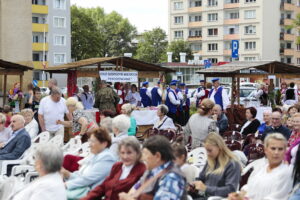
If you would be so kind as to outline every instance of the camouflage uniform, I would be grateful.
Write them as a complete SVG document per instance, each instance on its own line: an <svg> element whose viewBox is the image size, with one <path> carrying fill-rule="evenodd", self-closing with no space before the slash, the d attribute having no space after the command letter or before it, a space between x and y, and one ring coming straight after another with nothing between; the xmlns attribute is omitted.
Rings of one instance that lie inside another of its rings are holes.
<svg viewBox="0 0 300 200"><path fill-rule="evenodd" d="M94 107L97 108L99 108L99 111L108 110L112 110L110 111L116 112L116 106L118 103L120 99L120 98L117 94L112 88L108 87L104 87L99 90L96 95Z"/></svg>

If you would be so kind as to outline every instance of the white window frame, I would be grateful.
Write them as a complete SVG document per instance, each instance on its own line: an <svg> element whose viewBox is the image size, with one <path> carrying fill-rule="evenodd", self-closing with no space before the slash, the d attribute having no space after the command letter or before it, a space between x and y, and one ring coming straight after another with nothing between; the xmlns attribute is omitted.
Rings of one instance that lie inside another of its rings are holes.
<svg viewBox="0 0 300 200"><path fill-rule="evenodd" d="M218 0L207 0L207 6L209 7L213 7L218 6Z"/></svg>
<svg viewBox="0 0 300 200"><path fill-rule="evenodd" d="M244 57L244 60L247 61L256 61L256 57Z"/></svg>
<svg viewBox="0 0 300 200"><path fill-rule="evenodd" d="M54 64L62 64L66 63L66 53L64 52L54 52L53 54L53 58ZM56 62L55 56L57 55L64 55L64 61L62 62Z"/></svg>
<svg viewBox="0 0 300 200"><path fill-rule="evenodd" d="M244 31L245 31L245 35L255 35L256 33L256 26L252 25L247 25L249 26L245 26ZM248 31L247 33L247 29L248 27Z"/></svg>
<svg viewBox="0 0 300 200"><path fill-rule="evenodd" d="M219 32L218 28L208 28L207 31L207 36L210 37L214 37L218 36ZM213 34L210 35L209 32L211 29ZM216 34L215 35L215 30L218 30L216 32L218 33Z"/></svg>
<svg viewBox="0 0 300 200"><path fill-rule="evenodd" d="M210 22L214 22L218 21L218 13L208 13L207 17L207 21Z"/></svg>
<svg viewBox="0 0 300 200"><path fill-rule="evenodd" d="M56 7L56 2L57 0L54 0L53 3L53 8L55 9L62 10L66 10L66 0L58 0L59 1L63 1L63 8L61 7Z"/></svg>
<svg viewBox="0 0 300 200"><path fill-rule="evenodd" d="M66 28L66 17L60 16L53 16L53 27L56 28ZM60 19L64 19L64 23L63 27L57 26L55 24L55 20L56 18Z"/></svg>
<svg viewBox="0 0 300 200"><path fill-rule="evenodd" d="M248 3L256 3L256 0L245 0L246 5Z"/></svg>
<svg viewBox="0 0 300 200"><path fill-rule="evenodd" d="M245 10L244 14L244 18L247 19L256 19L256 10ZM250 15L246 13L248 13L253 13Z"/></svg>
<svg viewBox="0 0 300 200"><path fill-rule="evenodd" d="M209 43L208 46L208 52L214 52L218 51L218 43Z"/></svg>
<svg viewBox="0 0 300 200"><path fill-rule="evenodd" d="M244 47L245 51L252 51L256 50L257 46L256 48L257 44L256 46L256 41L249 41L244 43L245 46Z"/></svg>
<svg viewBox="0 0 300 200"><path fill-rule="evenodd" d="M66 35L60 34L54 34L53 37L53 42L54 46L66 46ZM64 39L63 44L57 44L56 41L56 37L63 37Z"/></svg>
<svg viewBox="0 0 300 200"><path fill-rule="evenodd" d="M184 20L183 16L175 16L174 19L174 24L183 24ZM176 19L177 19L177 20L176 21Z"/></svg>
<svg viewBox="0 0 300 200"><path fill-rule="evenodd" d="M183 31L184 30L177 30L179 31L174 31L174 38L176 39L183 38L183 34L184 34ZM182 33L182 34L177 34L175 33L180 33L178 32Z"/></svg>
<svg viewBox="0 0 300 200"><path fill-rule="evenodd" d="M183 3L182 1L176 1L178 2L174 2L173 7L174 10L183 10L184 9L183 6L184 8ZM181 7L175 6L178 5L179 5L180 3Z"/></svg>

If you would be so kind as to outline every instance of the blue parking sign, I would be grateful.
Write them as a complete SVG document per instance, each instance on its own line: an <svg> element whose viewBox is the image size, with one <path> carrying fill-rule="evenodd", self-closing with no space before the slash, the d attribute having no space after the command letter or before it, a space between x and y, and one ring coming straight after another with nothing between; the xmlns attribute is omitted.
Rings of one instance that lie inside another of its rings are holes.
<svg viewBox="0 0 300 200"><path fill-rule="evenodd" d="M232 52L232 58L238 58L239 42L238 40L232 40L231 46Z"/></svg>
<svg viewBox="0 0 300 200"><path fill-rule="evenodd" d="M205 69L208 68L210 68L212 64L210 60L204 60L204 63Z"/></svg>

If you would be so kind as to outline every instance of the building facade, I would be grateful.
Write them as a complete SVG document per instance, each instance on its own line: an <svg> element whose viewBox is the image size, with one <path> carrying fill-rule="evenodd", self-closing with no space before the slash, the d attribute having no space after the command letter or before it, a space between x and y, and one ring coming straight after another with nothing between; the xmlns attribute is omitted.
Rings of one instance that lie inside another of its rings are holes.
<svg viewBox="0 0 300 200"><path fill-rule="evenodd" d="M70 0L32 0L32 57L35 69L42 69L46 67L63 64L71 61L71 27ZM34 71L34 79L38 80L42 80L42 73L39 71Z"/></svg>
<svg viewBox="0 0 300 200"><path fill-rule="evenodd" d="M213 63L232 61L231 54L231 44L232 40L239 40L239 60L243 61L260 60L276 60L294 64L300 64L300 46L295 44L299 34L296 29L286 29L287 25L291 25L293 20L300 11L300 0L169 0L169 41L180 40L185 40L189 42L193 51L200 54L200 60L210 59Z"/></svg>

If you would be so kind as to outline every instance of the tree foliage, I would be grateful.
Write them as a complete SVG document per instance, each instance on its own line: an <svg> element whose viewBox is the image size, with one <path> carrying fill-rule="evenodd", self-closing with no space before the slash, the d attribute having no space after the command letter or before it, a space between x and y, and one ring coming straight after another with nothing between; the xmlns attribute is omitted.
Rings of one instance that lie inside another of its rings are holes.
<svg viewBox="0 0 300 200"><path fill-rule="evenodd" d="M153 63L158 63L160 62L163 55L166 54L167 45L168 43L166 39L166 35L165 31L160 28L155 28L150 31L147 31L142 34L139 41L136 52L135 58L146 62Z"/></svg>
<svg viewBox="0 0 300 200"><path fill-rule="evenodd" d="M173 62L180 62L180 52L182 52L186 53L186 60L193 59L192 52L192 51L188 42L181 40L175 40L177 41L172 41L168 46L167 52L173 52L172 57Z"/></svg>
<svg viewBox="0 0 300 200"><path fill-rule="evenodd" d="M136 36L136 28L132 25L130 23L128 19L124 18L116 12L112 12L107 15L102 8L79 8L75 6L71 6L72 32L72 57L76 60L84 59L93 57L116 56L121 56L127 52L132 52L135 50L135 46L132 41Z"/></svg>

